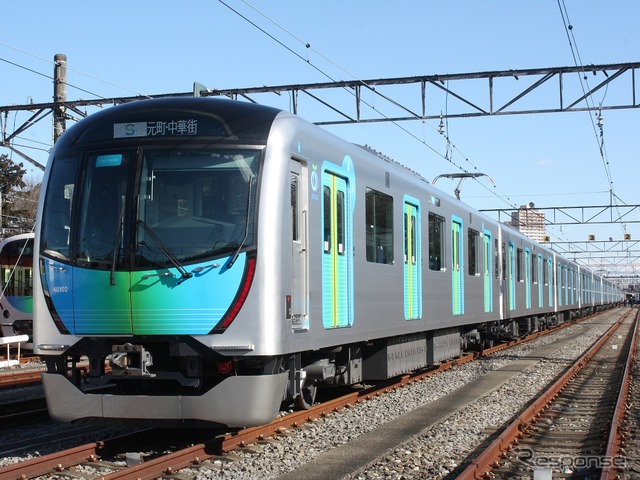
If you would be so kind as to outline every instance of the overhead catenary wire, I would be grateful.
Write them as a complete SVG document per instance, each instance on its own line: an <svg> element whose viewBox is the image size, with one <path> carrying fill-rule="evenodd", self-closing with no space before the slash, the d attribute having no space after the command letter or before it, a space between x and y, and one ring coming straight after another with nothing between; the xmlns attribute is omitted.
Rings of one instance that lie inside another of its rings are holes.
<svg viewBox="0 0 640 480"><path fill-rule="evenodd" d="M449 131L445 137L447 152L443 157L437 150L442 150L442 147L437 147L435 148L428 144L424 136L415 135L409 131L397 124L396 126L407 132L411 137L415 139L447 161L456 168L465 172L478 170L467 156L465 156L449 137ZM303 42L305 49L299 57L314 68L312 55L319 55L335 65L336 64L316 50L308 43ZM498 187L494 185L491 194L498 197L512 207L516 208L516 206L512 200L506 195L507 200L501 197L505 195L500 191ZM385 98L386 100L393 101L373 88L371 88L374 105L376 97ZM491 186L486 186L482 183L480 185L487 190L490 191ZM458 153L462 155L463 159L455 158ZM423 122L431 128L435 128L430 124ZM500 192L500 194L496 196L496 192ZM249 5L246 1L245 4Z"/></svg>
<svg viewBox="0 0 640 480"><path fill-rule="evenodd" d="M134 94L138 96L151 98L149 95L137 92L134 90L93 75L67 66L67 70L74 72L97 81L123 90ZM14 46L0 41L0 45L45 62L51 65L55 65L55 61L45 58ZM0 61L2 61L35 74L42 76L53 81L53 77L49 75L10 61L0 57ZM90 91L76 85L67 83L68 86L93 96L99 99L104 99L106 97Z"/></svg>
<svg viewBox="0 0 640 480"><path fill-rule="evenodd" d="M310 60L306 59L251 20L222 0L219 0L219 2L240 17L269 37L291 53L298 57L331 81L336 81L331 76L315 65ZM452 159L442 155L433 147L399 124L398 122L392 121L394 125L435 153L443 158L463 172L468 172L463 167L455 163ZM53 81L53 77L0 57L0 61L4 61L8 63ZM48 63L54 64L55 63L41 57L0 41L0 45L10 48ZM373 87L366 84L366 82L359 80L361 84L379 96L392 103L399 105L388 97L384 96ZM259 13L293 37L304 44L307 49L311 49L311 46L298 38L265 15L261 13ZM67 86L74 88L99 98L106 98L102 96L67 82ZM364 104L381 115L385 118L389 118L378 109L364 100ZM95 77L67 67L69 69L98 80L103 81ZM315 52L330 61L327 57L312 49ZM330 62L345 71L334 62ZM354 93L347 89L344 89L353 95ZM351 73L346 72L355 78ZM105 81L105 83L114 84ZM250 7L257 11L254 7Z"/></svg>
<svg viewBox="0 0 640 480"><path fill-rule="evenodd" d="M312 47L310 43L303 40L262 12L245 0L240 0L247 6L304 46L306 52L312 51L357 81L364 87L371 91L374 95L384 99L394 105L399 106L398 102L383 94L353 73L339 65L328 57ZM302 60L331 81L335 81L331 76L316 65L307 57L303 56L297 52L243 14L229 5L223 0L217 0L223 5L297 57ZM463 166L459 165L448 155L442 153L412 132L402 126L399 122L391 120L375 106L361 98L362 103L389 121L406 134L464 173L470 173ZM503 194L498 195L497 190L492 190L476 178L473 178L479 185L513 208L518 208ZM448 136L444 136L447 146L460 152ZM471 165L473 170L479 171L467 156L462 157ZM344 88L349 94L355 95L354 91ZM437 130L434 126L428 125L432 129ZM497 189L495 183L493 189Z"/></svg>
<svg viewBox="0 0 640 480"><path fill-rule="evenodd" d="M585 96L585 101L590 109L597 110L597 122L595 122L593 116L589 116L591 124L598 147L598 151L602 162L609 188L610 206L615 207L618 217L621 218L618 200L623 205L627 204L614 192L614 184L609 161L607 153L604 134L603 121L600 110L596 109L594 100L591 95L587 96L585 92L590 91L588 80L588 76L583 72L579 77L581 87ZM570 20L567 8L564 0L557 0L558 5L567 37L571 50L575 65L583 69L583 64L577 44L574 31L573 25ZM626 238L627 234L627 224L622 222L621 226L622 234L622 238ZM628 263L632 263L631 253L627 249L627 257ZM606 97L607 88L604 94ZM598 104L601 106L603 101Z"/></svg>
<svg viewBox="0 0 640 480"><path fill-rule="evenodd" d="M589 115L591 124L598 147L599 155L601 159L609 187L610 201L611 206L615 206L620 217L619 204L614 200L616 199L625 204L614 191L614 184L611 172L609 158L608 160L604 138L604 132L601 114L597 109L594 101L591 95L586 94L590 89L588 83L588 76L585 74L584 67L575 36L573 24L570 21L568 11L564 0L557 0L558 5L567 38L575 65L582 69L582 73L579 77L580 84L589 110L594 110L598 112L598 120L596 123L593 116ZM626 232L626 224L622 223L623 237Z"/></svg>
<svg viewBox="0 0 640 480"><path fill-rule="evenodd" d="M308 52L312 51L325 60L359 82L363 86L378 96L395 105L400 105L388 96L383 95L356 75L341 66L314 48L307 42L297 36L267 15L262 12L245 0L240 0L246 5L261 16L301 44L305 48L306 56L301 55L251 20L245 15L230 6L224 0L217 0L245 21L253 26L327 78L334 82L333 78L310 60ZM454 161L451 154L453 150L457 151L470 166L471 171L479 171L467 156L463 154L450 138L447 131L441 132L431 125L427 125L442 134L446 142L445 154L443 154L395 121L390 120L395 126L464 173L470 173L470 171ZM473 178L481 187L512 208L517 210L518 206L503 192L498 187L494 182L492 190L477 178ZM361 98L361 102L385 118L389 119L379 109ZM560 227L560 232L557 236L567 238ZM347 90L350 94L355 95L352 91Z"/></svg>
<svg viewBox="0 0 640 480"><path fill-rule="evenodd" d="M0 57L0 61L4 62L16 67L27 71L43 77L53 81L53 76L39 72L31 68L26 67L17 63L10 61L4 58ZM97 98L106 98L98 94L90 91L78 86L68 83L65 84L70 87L96 97Z"/></svg>

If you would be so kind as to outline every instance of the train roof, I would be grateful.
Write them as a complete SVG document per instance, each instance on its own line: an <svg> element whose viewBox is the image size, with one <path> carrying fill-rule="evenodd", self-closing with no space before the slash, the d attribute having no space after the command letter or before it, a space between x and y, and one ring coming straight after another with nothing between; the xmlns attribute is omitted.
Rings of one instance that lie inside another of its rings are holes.
<svg viewBox="0 0 640 480"><path fill-rule="evenodd" d="M4 244L11 241L21 240L30 238L34 238L34 234L33 232L29 232L29 233L16 234L16 235L0 238L0 245Z"/></svg>
<svg viewBox="0 0 640 480"><path fill-rule="evenodd" d="M195 127L191 135L218 139L252 143L266 141L274 119L282 110L262 105L219 98L170 97L166 98L141 100L111 107L91 115L69 128L56 144L68 148L80 143L104 142L116 138L123 141L132 140L140 141L145 135L135 135L128 137L123 133L118 135L118 126L147 123L154 126L174 124ZM174 139L184 131L167 130L161 135L155 135L156 140L160 136Z"/></svg>
<svg viewBox="0 0 640 480"><path fill-rule="evenodd" d="M413 175L417 178L427 183L431 183L419 173L411 169L405 165L378 151L372 147L366 144L365 145L353 144L359 147L371 154L388 163L396 166L402 169L406 172Z"/></svg>

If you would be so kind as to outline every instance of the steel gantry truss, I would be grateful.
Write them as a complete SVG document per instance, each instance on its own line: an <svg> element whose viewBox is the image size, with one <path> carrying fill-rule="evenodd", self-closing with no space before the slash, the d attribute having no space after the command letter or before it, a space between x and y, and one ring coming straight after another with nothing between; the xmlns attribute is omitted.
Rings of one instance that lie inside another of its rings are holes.
<svg viewBox="0 0 640 480"><path fill-rule="evenodd" d="M566 256L577 261L583 265L590 265L599 269L616 270L626 269L624 265L629 265L630 269L635 275L637 265L640 265L640 240L617 240L612 239L608 240L562 241L552 241L547 243L550 247Z"/></svg>
<svg viewBox="0 0 640 480"><path fill-rule="evenodd" d="M87 115L86 108L107 106L148 98L191 96L223 96L257 103L260 96L289 93L292 113L301 114L318 125L327 125L474 117L625 109L638 108L636 75L640 62L592 65L584 67L558 67L451 74L435 74L419 76L373 79L227 89L209 89L195 82L193 91L142 96L118 97L68 101L60 96L60 91L54 92L55 102L5 106L0 106L0 115L4 116L1 146L8 148L30 161L29 157L13 145L15 138L50 114L54 113L54 121L63 117L70 120L76 120ZM596 107L590 107L584 100L603 88L611 86L615 82L624 84L620 95L608 96ZM329 117L312 119L302 111L301 95L325 107ZM553 83L553 95L545 95L543 100L536 96L535 104L548 100L550 104L529 109L524 101L535 91ZM7 114L19 111L33 112L32 116L12 132L7 132ZM383 99L394 107L395 113L382 114L363 99L364 92L368 92L367 97ZM452 106L443 112L437 97L439 93L458 100L456 107ZM59 68L60 62L56 55L54 85L59 88L66 73ZM480 81L486 85L471 89L465 88L469 83ZM410 98L401 102L397 100L400 96ZM606 103L608 98L616 98L616 102Z"/></svg>
<svg viewBox="0 0 640 480"><path fill-rule="evenodd" d="M622 240L612 238L599 240L595 237L581 241L548 241L544 244L583 265L598 271L609 277L621 280L637 278L640 271L640 240L632 240L630 235ZM543 207L534 207L537 212L545 212L545 222L546 226L613 224L627 225L640 223L640 205L604 205L602 206ZM499 222L512 222L514 209L484 209L484 213L495 215Z"/></svg>
<svg viewBox="0 0 640 480"><path fill-rule="evenodd" d="M545 219L548 225L568 225L601 224L621 223L625 224L640 223L640 205L612 205L592 206L541 207L535 207L535 211L548 212L552 214L545 213ZM496 214L499 221L510 221L512 216L513 208L509 209L486 209L480 210L486 213L492 213ZM502 217L507 217L506 220Z"/></svg>
<svg viewBox="0 0 640 480"><path fill-rule="evenodd" d="M613 110L638 108L636 75L640 62L479 72L454 74L436 74L417 76L226 89L207 88L194 82L193 91L143 96L117 97L66 101L66 56L57 54L54 63L54 102L5 106L0 106L1 133L0 146L12 151L39 168L44 169L43 165L28 155L15 143L19 136L51 114L53 118L54 141L66 127L66 120L76 121L88 114L87 108L97 108L149 98L192 96L220 96L268 104L272 103L273 95L288 94L290 109L319 125L385 122L531 114ZM613 206L595 207L551 207L537 210L553 210L552 224L619 223L636 223L640 221L633 217L640 205ZM612 87L614 83L622 88L614 95L608 95L595 107L585 100L601 89ZM30 117L10 133L7 129L9 112L31 111ZM323 118L313 119L303 110L309 105L320 105ZM546 87L545 95L533 98L533 93ZM604 249L591 253L602 256L613 252ZM448 108L443 112L443 97L447 97ZM621 261L629 261L631 253L624 250L627 254ZM563 245L558 241L551 245L561 249ZM632 263L640 265L638 258L633 257ZM384 113L377 105L385 103Z"/></svg>

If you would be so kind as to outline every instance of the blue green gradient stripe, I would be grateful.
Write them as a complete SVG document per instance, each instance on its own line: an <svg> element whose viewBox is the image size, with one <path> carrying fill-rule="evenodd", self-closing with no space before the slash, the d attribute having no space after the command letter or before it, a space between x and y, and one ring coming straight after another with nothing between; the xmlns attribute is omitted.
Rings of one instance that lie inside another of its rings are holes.
<svg viewBox="0 0 640 480"><path fill-rule="evenodd" d="M64 326L73 334L92 335L165 335L180 334L190 335L207 334L215 327L230 306L241 284L246 262L246 253L239 256L232 269L224 268L228 258L222 258L217 261L222 267L211 268L211 261L190 265L186 268L190 271L202 266L202 271L182 283L178 283L181 274L175 269L128 272L115 272L115 285L110 284L109 271L72 267L46 258L44 265L46 282L53 304ZM157 274L169 272L171 276Z"/></svg>

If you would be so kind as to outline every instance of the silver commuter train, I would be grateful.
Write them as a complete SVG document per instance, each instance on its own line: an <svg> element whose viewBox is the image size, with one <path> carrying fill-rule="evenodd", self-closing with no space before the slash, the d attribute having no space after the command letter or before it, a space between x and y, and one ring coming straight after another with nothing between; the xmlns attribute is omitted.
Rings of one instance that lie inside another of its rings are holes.
<svg viewBox="0 0 640 480"><path fill-rule="evenodd" d="M434 188L419 175L363 147L350 144L288 112L253 104L213 98L175 98L140 101L107 109L78 122L61 137L52 152L44 178L36 233L35 322L35 352L48 361L43 383L51 416L60 421L123 419L164 423L205 423L237 427L261 424L273 420L283 400L295 400L303 409L313 403L318 386L343 385L387 378L461 354L462 349L512 338L620 301L623 295L613 284ZM87 356L88 367L78 363Z"/></svg>

